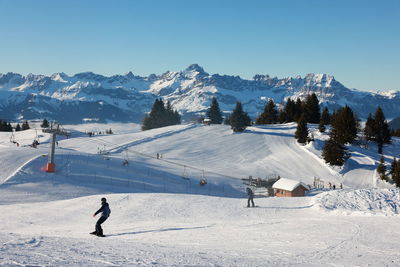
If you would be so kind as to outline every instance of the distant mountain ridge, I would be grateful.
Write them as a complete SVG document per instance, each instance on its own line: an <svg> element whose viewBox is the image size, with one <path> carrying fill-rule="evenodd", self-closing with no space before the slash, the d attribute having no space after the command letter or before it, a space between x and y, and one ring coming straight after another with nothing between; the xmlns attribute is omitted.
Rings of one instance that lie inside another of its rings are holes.
<svg viewBox="0 0 400 267"><path fill-rule="evenodd" d="M155 99L161 96L165 101L170 100L174 107L187 119L204 113L209 106L212 97L216 96L222 111L229 112L234 108L236 101L241 101L246 111L254 118L262 111L266 101L271 98L278 104L284 104L288 97L304 99L309 93L316 93L322 105L334 110L341 106L348 105L362 118L366 118L369 113L374 113L378 104L382 107L387 118L397 117L400 113L400 92L396 91L377 93L366 92L347 88L330 75L324 74L308 74L304 77L294 77L280 78L257 74L251 80L243 79L238 76L233 76L216 74L210 75L200 66L196 64L192 64L184 70L175 72L168 71L160 75L152 74L146 77L137 76L130 72L124 75L116 75L108 77L90 72L79 73L72 76L62 73L56 73L50 76L29 74L25 76L15 73L0 74L0 119L12 120L33 119L53 119L63 123L78 123L84 121L141 121L144 113L149 111Z"/></svg>

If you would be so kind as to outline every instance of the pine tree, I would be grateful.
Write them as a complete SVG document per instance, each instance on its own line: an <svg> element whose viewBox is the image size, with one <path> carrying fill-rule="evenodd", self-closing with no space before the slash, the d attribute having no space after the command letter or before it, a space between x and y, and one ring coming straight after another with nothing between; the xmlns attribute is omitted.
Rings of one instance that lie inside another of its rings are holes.
<svg viewBox="0 0 400 267"><path fill-rule="evenodd" d="M364 136L366 140L366 141L370 141L374 139L374 129L375 121L372 117L371 113L370 113L367 119L364 129Z"/></svg>
<svg viewBox="0 0 400 267"><path fill-rule="evenodd" d="M378 153L382 153L382 150L383 144L392 142L391 141L391 137L390 133L389 126L386 120L383 112L379 105L375 113L374 120L373 133L374 131L374 140L377 142L378 146Z"/></svg>
<svg viewBox="0 0 400 267"><path fill-rule="evenodd" d="M377 168L377 172L382 180L388 181L388 178L386 174L386 168L384 159L383 155L381 155L380 162Z"/></svg>
<svg viewBox="0 0 400 267"><path fill-rule="evenodd" d="M207 117L211 120L211 124L221 124L223 120L222 113L220 110L218 102L216 98L214 97L213 96L212 101L210 107L207 111Z"/></svg>
<svg viewBox="0 0 400 267"><path fill-rule="evenodd" d="M395 159L397 158L394 158L392 163L390 172L392 180L396 185L398 187L400 187L400 159L398 160Z"/></svg>
<svg viewBox="0 0 400 267"><path fill-rule="evenodd" d="M306 119L308 123L319 123L320 121L320 110L319 101L315 93L312 94L307 96L307 97L304 104L304 114Z"/></svg>
<svg viewBox="0 0 400 267"><path fill-rule="evenodd" d="M237 102L235 108L230 116L230 123L231 127L234 132L243 132L246 128L248 126L251 124L251 120L247 113L243 111L242 105L241 102Z"/></svg>
<svg viewBox="0 0 400 267"><path fill-rule="evenodd" d="M12 132L13 130L11 123L7 122L9 123L6 123L5 127L5 131L8 132Z"/></svg>
<svg viewBox="0 0 400 267"><path fill-rule="evenodd" d="M286 122L293 122L295 121L296 111L296 103L290 98L288 98L287 102L283 110L286 116Z"/></svg>
<svg viewBox="0 0 400 267"><path fill-rule="evenodd" d="M324 158L325 162L331 164L329 165L342 166L345 162L350 156L347 152L345 147L331 138L325 143L322 154L323 159Z"/></svg>
<svg viewBox="0 0 400 267"><path fill-rule="evenodd" d="M287 119L288 116L287 115L285 111L284 110L280 110L279 112L278 119L279 123L283 123L288 122Z"/></svg>
<svg viewBox="0 0 400 267"><path fill-rule="evenodd" d="M327 107L326 106L323 110L320 120L319 125L319 130L321 133L325 132L326 128L326 125L329 125L331 120L331 115L330 115Z"/></svg>
<svg viewBox="0 0 400 267"><path fill-rule="evenodd" d="M152 109L149 114L146 114L142 122L142 130L147 130L171 125L180 124L181 120L180 116L178 112L173 110L171 105L169 101L167 103L164 107L164 102L160 99L156 99L153 105Z"/></svg>
<svg viewBox="0 0 400 267"><path fill-rule="evenodd" d="M326 129L326 128L322 121L320 121L318 128L321 133L324 133Z"/></svg>
<svg viewBox="0 0 400 267"><path fill-rule="evenodd" d="M225 126L226 125L231 125L230 120L231 114L228 114L225 118L223 122Z"/></svg>
<svg viewBox="0 0 400 267"><path fill-rule="evenodd" d="M358 123L356 118L351 108L346 105L346 106L338 110L332 117L332 126L331 137L334 141L339 143L343 145L347 143L352 143L356 139L357 135L357 131Z"/></svg>
<svg viewBox="0 0 400 267"><path fill-rule="evenodd" d="M294 118L295 121L298 121L303 113L303 111L304 103L300 100L302 99L298 98L297 99L294 106L295 107Z"/></svg>
<svg viewBox="0 0 400 267"><path fill-rule="evenodd" d="M15 131L21 131L21 127L19 123L18 122L15 128Z"/></svg>
<svg viewBox="0 0 400 267"><path fill-rule="evenodd" d="M48 123L47 119L44 119L41 125L42 128L48 128L49 126L49 121Z"/></svg>
<svg viewBox="0 0 400 267"><path fill-rule="evenodd" d="M331 116L327 107L324 107L323 112L322 112L320 121L325 125L330 125L331 123Z"/></svg>
<svg viewBox="0 0 400 267"><path fill-rule="evenodd" d="M299 120L295 134L295 138L297 139L297 142L304 144L307 142L308 135L308 131L307 124L304 114Z"/></svg>
<svg viewBox="0 0 400 267"><path fill-rule="evenodd" d="M275 103L274 102L271 98L264 108L264 110L262 114L256 119L256 124L270 124L277 123L278 121L278 114Z"/></svg>
<svg viewBox="0 0 400 267"><path fill-rule="evenodd" d="M22 125L22 130L26 130L30 129L30 127L27 121L25 121Z"/></svg>

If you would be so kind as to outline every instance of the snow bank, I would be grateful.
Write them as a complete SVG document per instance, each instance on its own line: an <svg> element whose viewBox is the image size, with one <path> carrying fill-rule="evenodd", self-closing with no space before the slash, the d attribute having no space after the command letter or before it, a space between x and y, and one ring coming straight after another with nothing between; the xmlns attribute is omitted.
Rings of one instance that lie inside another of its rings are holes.
<svg viewBox="0 0 400 267"><path fill-rule="evenodd" d="M383 215L387 216L394 215L398 215L400 210L400 198L399 189L361 189L357 190L339 190L327 192L316 196L314 206L315 206L325 211L332 211L338 213L350 214L379 215Z"/></svg>

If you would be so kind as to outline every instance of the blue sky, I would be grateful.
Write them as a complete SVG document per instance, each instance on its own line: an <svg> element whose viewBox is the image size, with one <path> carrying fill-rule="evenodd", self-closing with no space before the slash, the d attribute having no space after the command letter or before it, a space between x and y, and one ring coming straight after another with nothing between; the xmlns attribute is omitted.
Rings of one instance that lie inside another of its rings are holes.
<svg viewBox="0 0 400 267"><path fill-rule="evenodd" d="M181 70L193 63L198 63L210 74L217 73L252 78L254 74L267 74L280 77L303 75L310 73L328 73L348 87L366 90L400 90L400 1L396 0L275 0L249 0L245 1L205 0L138 1L64 0L0 0L0 73L15 72L21 73L50 74L57 72L65 72L69 75L85 71L90 71L106 75L121 74L131 71L136 75L160 74L168 70L174 71Z"/></svg>

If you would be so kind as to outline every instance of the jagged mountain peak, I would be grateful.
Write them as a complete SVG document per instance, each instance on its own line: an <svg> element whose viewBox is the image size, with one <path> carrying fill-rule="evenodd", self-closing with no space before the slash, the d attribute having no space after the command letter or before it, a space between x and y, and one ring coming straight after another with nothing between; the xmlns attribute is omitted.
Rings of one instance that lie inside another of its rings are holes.
<svg viewBox="0 0 400 267"><path fill-rule="evenodd" d="M273 99L278 105L282 106L288 98L306 98L308 94L315 92L321 103L333 110L347 104L353 108L360 118L367 117L369 112L374 112L377 105L382 106L388 119L400 113L400 93L370 93L347 88L336 80L332 75L309 73L303 77L299 76L281 78L258 74L250 80L237 76L214 74L209 76L199 64L193 64L181 71L168 71L161 75L152 74L147 77L136 76L131 72L121 75L114 75L109 77L89 72L78 73L71 77L62 72L48 76L31 74L26 76L14 73L0 74L0 90L4 93L0 94L0 117L34 119L46 117L62 121L68 109L70 119L74 117L79 121L82 112L87 112L85 116L91 116L106 120L122 121L132 118L131 114L135 113L136 119L149 111L154 100L160 97L171 102L182 115L190 116L202 114L208 108L211 98L215 96L220 104L221 110L228 112L232 110L237 100L241 101L246 111L254 118L263 109L267 99ZM101 107L95 103L104 103ZM73 113L74 109L80 112ZM117 114L123 117L118 118ZM35 98L30 97L35 94Z"/></svg>
<svg viewBox="0 0 400 267"><path fill-rule="evenodd" d="M186 71L195 71L201 73L205 73L204 69L202 68L204 67L202 67L197 64L192 64L188 66L185 70Z"/></svg>

